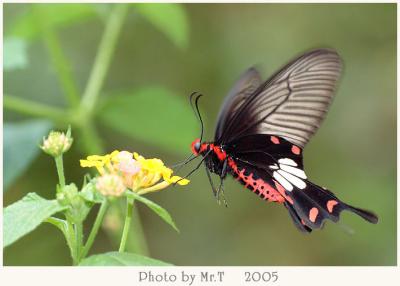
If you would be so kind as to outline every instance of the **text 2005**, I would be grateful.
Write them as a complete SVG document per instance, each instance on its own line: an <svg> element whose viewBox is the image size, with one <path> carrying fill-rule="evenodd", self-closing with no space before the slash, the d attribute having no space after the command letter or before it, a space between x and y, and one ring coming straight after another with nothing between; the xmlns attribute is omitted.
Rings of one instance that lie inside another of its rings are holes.
<svg viewBox="0 0 400 286"><path fill-rule="evenodd" d="M272 271L274 272L244 272L245 276L245 282L276 282L278 279L278 272L276 271Z"/></svg>

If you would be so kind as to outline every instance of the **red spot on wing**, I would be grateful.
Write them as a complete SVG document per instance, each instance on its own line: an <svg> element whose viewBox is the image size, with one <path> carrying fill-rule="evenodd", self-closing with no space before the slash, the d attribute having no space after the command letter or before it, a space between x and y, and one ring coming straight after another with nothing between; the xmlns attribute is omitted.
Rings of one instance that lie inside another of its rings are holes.
<svg viewBox="0 0 400 286"><path fill-rule="evenodd" d="M276 188L281 195L291 204L293 205L294 202L293 202L292 198L286 195L286 191L284 187L280 184L274 180L274 181Z"/></svg>
<svg viewBox="0 0 400 286"><path fill-rule="evenodd" d="M299 155L301 153L301 149L297 146L293 145L291 149L292 153L297 154L295 155Z"/></svg>
<svg viewBox="0 0 400 286"><path fill-rule="evenodd" d="M329 200L327 203L327 208L330 214L331 212L332 214L333 208L334 206L338 204L339 203L335 200Z"/></svg>
<svg viewBox="0 0 400 286"><path fill-rule="evenodd" d="M314 223L316 221L316 217L317 217L319 211L318 210L316 207L314 207L310 210L309 215L309 220Z"/></svg>
<svg viewBox="0 0 400 286"><path fill-rule="evenodd" d="M276 144L280 144L279 138L275 136L271 136L270 138L273 143Z"/></svg>
<svg viewBox="0 0 400 286"><path fill-rule="evenodd" d="M301 223L304 225L306 225L303 219L301 219Z"/></svg>

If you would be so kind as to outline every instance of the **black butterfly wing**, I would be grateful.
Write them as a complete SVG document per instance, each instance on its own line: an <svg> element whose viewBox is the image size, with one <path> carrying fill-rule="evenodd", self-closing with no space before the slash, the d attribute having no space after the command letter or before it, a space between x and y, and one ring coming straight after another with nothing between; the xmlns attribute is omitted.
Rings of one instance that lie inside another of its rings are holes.
<svg viewBox="0 0 400 286"><path fill-rule="evenodd" d="M218 116L218 122L216 127L215 136L219 138L222 134L227 122L230 122L237 111L247 98L253 94L262 83L260 75L255 68L250 68L242 74L226 97L225 98Z"/></svg>
<svg viewBox="0 0 400 286"><path fill-rule="evenodd" d="M342 66L340 56L333 50L320 49L312 51L303 55L289 63L265 82L260 84L259 74L253 69L248 70L240 79L227 97L219 114L214 143L223 147L228 155L228 162L232 175L265 200L283 203L288 210L296 226L302 231L307 232L322 227L325 220L338 221L341 211L348 210L359 215L370 222L376 223L378 219L373 213L350 206L341 201L331 192L310 182L303 169L302 150L319 127L325 116L333 97Z"/></svg>
<svg viewBox="0 0 400 286"><path fill-rule="evenodd" d="M230 164L232 175L247 188L257 195L262 199L274 202L283 203L288 210L291 217L296 227L303 232L311 232L312 228L305 224L303 219L298 214L293 206L293 202L291 198L286 196L286 194L281 194L282 189L278 189L275 181L269 171L266 171L267 163L273 164L273 161L264 153L255 152L253 153L246 153L245 158L239 158L231 159ZM252 157L259 156L263 158L262 163L257 165L252 162Z"/></svg>
<svg viewBox="0 0 400 286"><path fill-rule="evenodd" d="M273 134L284 138L302 148L306 145L309 140L319 127L324 118L333 97L342 66L340 57L335 51L326 49L319 49L307 53L293 60L265 82L254 89L257 84L249 85L249 89L241 88L232 90L221 110L215 135L215 143L223 145L247 135L258 134ZM249 83L252 77L248 76L244 81Z"/></svg>
<svg viewBox="0 0 400 286"><path fill-rule="evenodd" d="M262 153L264 154L261 158L265 159L265 155L270 159L263 162L262 163L262 159L258 160L263 165L269 166L268 165L276 163L276 158L287 158L295 161L297 165L301 168L303 168L302 148L299 147L284 139L284 138L272 135L260 134L254 134L241 137L231 142L226 147L226 152L231 155L235 157L242 157L248 154L252 154L254 153L258 154Z"/></svg>
<svg viewBox="0 0 400 286"><path fill-rule="evenodd" d="M310 232L312 229L321 228L325 220L330 220L337 223L340 214L343 210L347 210L357 214L369 222L376 223L378 219L375 214L368 211L351 206L343 202L339 199L331 192L326 189L316 185L309 181L303 169L302 157L301 150L293 149L293 144L283 138L279 137L260 134L243 137L232 143L237 147L230 150L232 157L243 168L253 171L253 176L261 178L275 189L284 199L284 205L288 210L296 226L303 231ZM254 148L249 148L245 146L254 146Z"/></svg>

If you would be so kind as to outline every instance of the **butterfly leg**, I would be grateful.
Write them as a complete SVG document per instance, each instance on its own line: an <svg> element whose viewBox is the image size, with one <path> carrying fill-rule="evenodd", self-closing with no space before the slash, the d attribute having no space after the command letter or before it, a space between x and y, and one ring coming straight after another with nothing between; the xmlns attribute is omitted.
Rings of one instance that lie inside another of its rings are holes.
<svg viewBox="0 0 400 286"><path fill-rule="evenodd" d="M213 182L211 176L210 172L206 165L204 164L207 176L209 180L210 184L211 185L214 196L217 197L217 192Z"/></svg>
<svg viewBox="0 0 400 286"><path fill-rule="evenodd" d="M220 197L219 199L220 192L222 195L224 204L226 207L228 206L226 201L225 198L223 184L225 178L227 174L227 168L228 162L226 159L223 163L222 172L221 170L220 179L220 183L219 187L217 191L217 200L219 204L220 202Z"/></svg>
<svg viewBox="0 0 400 286"><path fill-rule="evenodd" d="M187 178L191 175L197 170L201 167L202 164L210 153L212 152L212 149L210 149L204 156L195 168L191 171L185 176L180 178L179 180L174 183L173 182L173 186L174 186L180 181Z"/></svg>
<svg viewBox="0 0 400 286"><path fill-rule="evenodd" d="M227 200L226 202L225 195L223 185L224 180L222 177L220 180L220 184L218 189L217 192L217 200L220 205L220 199L219 197L221 193L222 195L222 199L225 206L226 207L228 207Z"/></svg>

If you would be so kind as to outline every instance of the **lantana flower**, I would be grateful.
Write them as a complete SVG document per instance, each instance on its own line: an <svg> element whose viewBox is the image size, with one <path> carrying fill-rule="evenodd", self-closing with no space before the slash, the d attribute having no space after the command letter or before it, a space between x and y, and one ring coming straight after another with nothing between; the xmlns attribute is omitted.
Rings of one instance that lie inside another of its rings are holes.
<svg viewBox="0 0 400 286"><path fill-rule="evenodd" d="M92 155L87 157L86 160L80 160L81 167L95 167L98 171L100 175L99 181L109 182L110 178L109 175L118 176L126 188L138 193L139 194L143 194L162 190L174 183L181 185L187 185L190 181L177 176L173 176L173 171L164 165L163 161L159 159L146 159L135 152L133 153L126 151L114 151L111 153L103 156L97 155ZM104 194L110 192L107 189ZM102 178L107 176L107 180ZM100 185L96 187L102 187Z"/></svg>
<svg viewBox="0 0 400 286"><path fill-rule="evenodd" d="M106 174L99 177L96 182L96 188L102 195L107 196L113 196L117 197L122 195L126 188L123 181L118 175L112 174Z"/></svg>

